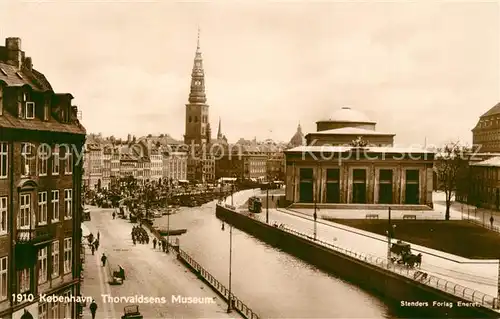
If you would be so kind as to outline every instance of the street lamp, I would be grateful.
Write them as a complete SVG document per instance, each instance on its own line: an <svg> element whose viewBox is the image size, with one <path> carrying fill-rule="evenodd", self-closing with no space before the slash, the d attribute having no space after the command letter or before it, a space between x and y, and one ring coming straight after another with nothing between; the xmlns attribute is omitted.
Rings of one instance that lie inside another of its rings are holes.
<svg viewBox="0 0 500 319"><path fill-rule="evenodd" d="M268 178L268 182L266 186L266 223L269 224L269 191L270 183L269 185L269 180Z"/></svg>
<svg viewBox="0 0 500 319"><path fill-rule="evenodd" d="M390 262L389 262L391 259L391 234L392 230L391 221L391 209L389 206L388 211L388 220L387 239L387 245L388 243L387 252L387 266L389 267Z"/></svg>
<svg viewBox="0 0 500 319"><path fill-rule="evenodd" d="M229 224L230 230L230 235L229 233L230 238L229 253L229 275L228 298L228 302L227 313L231 313L232 297L232 232L233 228L232 224ZM224 222L222 225L222 231L224 231Z"/></svg>

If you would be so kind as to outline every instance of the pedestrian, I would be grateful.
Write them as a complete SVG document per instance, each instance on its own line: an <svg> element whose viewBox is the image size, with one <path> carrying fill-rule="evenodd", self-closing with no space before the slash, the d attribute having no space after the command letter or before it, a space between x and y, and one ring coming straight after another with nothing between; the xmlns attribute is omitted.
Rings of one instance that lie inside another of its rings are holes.
<svg viewBox="0 0 500 319"><path fill-rule="evenodd" d="M92 319L95 319L96 312L98 307L95 301L96 300L92 300L92 302L89 307L92 315Z"/></svg>
<svg viewBox="0 0 500 319"><path fill-rule="evenodd" d="M97 251L100 244L99 240L97 240L94 242L95 250Z"/></svg>
<svg viewBox="0 0 500 319"><path fill-rule="evenodd" d="M493 228L494 219L492 215L490 218L491 229L492 228Z"/></svg>
<svg viewBox="0 0 500 319"><path fill-rule="evenodd" d="M156 249L156 247L157 241L155 237L153 240L153 248Z"/></svg>
<svg viewBox="0 0 500 319"><path fill-rule="evenodd" d="M101 258L102 266L104 267L106 263L107 259L106 255L103 253Z"/></svg>
<svg viewBox="0 0 500 319"><path fill-rule="evenodd" d="M100 233L98 230L97 236L97 240L101 239L100 238Z"/></svg>
<svg viewBox="0 0 500 319"><path fill-rule="evenodd" d="M162 242L160 241L158 241L158 247L161 251L162 247Z"/></svg>
<svg viewBox="0 0 500 319"><path fill-rule="evenodd" d="M93 256L95 251L95 246L93 245L91 245L91 252Z"/></svg>
<svg viewBox="0 0 500 319"><path fill-rule="evenodd" d="M133 236L132 241L133 241L133 245L136 245L136 241L135 236Z"/></svg>
<svg viewBox="0 0 500 319"><path fill-rule="evenodd" d="M164 241L162 241L162 249L164 253L166 251L166 247L167 243Z"/></svg>
<svg viewBox="0 0 500 319"><path fill-rule="evenodd" d="M112 214L112 218L115 219L116 214L114 211Z"/></svg>

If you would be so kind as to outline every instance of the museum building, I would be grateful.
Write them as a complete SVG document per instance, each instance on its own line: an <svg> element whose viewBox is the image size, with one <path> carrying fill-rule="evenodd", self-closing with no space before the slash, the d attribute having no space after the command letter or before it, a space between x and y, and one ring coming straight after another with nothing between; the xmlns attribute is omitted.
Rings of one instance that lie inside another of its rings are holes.
<svg viewBox="0 0 500 319"><path fill-rule="evenodd" d="M362 206L374 208L392 207L396 209L424 209L432 207L433 169L434 153L423 149L394 147L394 133L385 133L376 131L376 122L370 121L366 115L349 107L344 107L334 112L328 119L317 121L317 131L306 135L307 145L293 148L285 151L286 161L286 199L289 204L307 206L313 202L321 207L338 208L358 208Z"/></svg>

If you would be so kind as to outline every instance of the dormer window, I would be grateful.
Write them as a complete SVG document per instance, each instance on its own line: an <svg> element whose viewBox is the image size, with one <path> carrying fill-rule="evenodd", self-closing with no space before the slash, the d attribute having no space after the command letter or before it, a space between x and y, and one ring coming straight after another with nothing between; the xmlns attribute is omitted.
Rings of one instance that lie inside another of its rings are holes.
<svg viewBox="0 0 500 319"><path fill-rule="evenodd" d="M35 117L35 103L33 102L26 102L25 107L25 118L28 119L34 119Z"/></svg>

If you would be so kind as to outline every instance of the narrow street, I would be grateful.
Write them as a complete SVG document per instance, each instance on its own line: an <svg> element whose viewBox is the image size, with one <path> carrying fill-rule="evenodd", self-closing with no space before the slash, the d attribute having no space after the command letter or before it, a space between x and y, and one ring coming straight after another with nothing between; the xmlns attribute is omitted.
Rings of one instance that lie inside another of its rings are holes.
<svg viewBox="0 0 500 319"><path fill-rule="evenodd" d="M237 313L226 314L227 304L185 267L177 261L174 253L168 254L153 249L151 241L149 245L143 244L133 245L130 234L133 224L126 220L120 219L112 220L112 209L103 209L91 207L91 215L92 221L83 223L86 228L96 236L100 232L100 246L93 256L90 250L86 249L84 276L84 281L82 285L82 296L92 296L98 305L96 318L120 318L126 305L139 304L139 309L144 318L241 318ZM110 276L106 267L102 267L100 259L103 253L107 254L111 269L116 270L119 264L124 268L126 279L122 285L112 285L108 283ZM142 303L138 301L123 300L109 303L104 302L102 295L110 295L114 297L129 297L142 296L146 298L158 298L159 303ZM173 303L172 296L192 297L199 303ZM84 310L84 318L91 318L88 306ZM162 296L166 302L161 301Z"/></svg>

